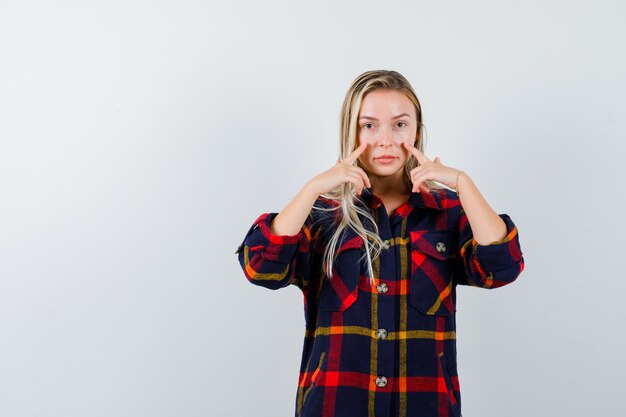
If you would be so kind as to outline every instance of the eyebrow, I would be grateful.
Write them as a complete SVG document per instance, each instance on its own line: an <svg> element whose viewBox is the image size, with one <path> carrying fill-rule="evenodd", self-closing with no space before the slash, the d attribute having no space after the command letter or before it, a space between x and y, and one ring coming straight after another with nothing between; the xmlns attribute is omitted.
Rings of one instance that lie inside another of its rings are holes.
<svg viewBox="0 0 626 417"><path fill-rule="evenodd" d="M375 118L370 116L364 115L359 117L359 120L363 119L367 119L377 121L379 120ZM402 114L396 116L391 119L395 119L403 117L411 117L410 115L406 113L402 113Z"/></svg>

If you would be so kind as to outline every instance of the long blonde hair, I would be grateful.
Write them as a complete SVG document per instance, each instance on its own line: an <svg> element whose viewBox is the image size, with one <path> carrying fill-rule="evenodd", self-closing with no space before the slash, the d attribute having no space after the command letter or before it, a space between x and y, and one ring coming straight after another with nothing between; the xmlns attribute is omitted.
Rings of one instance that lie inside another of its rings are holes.
<svg viewBox="0 0 626 417"><path fill-rule="evenodd" d="M358 120L361 104L365 96L370 92L381 89L391 89L399 91L405 94L415 107L417 119L417 134L415 147L424 152L425 129L422 119L422 112L420 103L412 87L405 77L396 71L384 70L372 70L359 75L352 83L346 94L342 107L340 119L340 149L339 160L344 160L357 148ZM355 204L356 192L352 183L345 183L336 189L319 195L334 202L333 208L312 207L319 210L328 211L341 210L341 216L334 216L338 221L336 229L326 243L323 259L323 268L328 278L332 278L332 267L338 246L345 229L350 228L364 240L365 252L359 262L365 257L367 261L367 269L370 279L370 283L374 285L374 276L372 262L379 256L383 246L383 242L379 235L378 227L370 212ZM412 189L412 182L410 176L410 171L421 164L411 155L404 167L402 178L408 189ZM444 187L427 179L423 184L430 190L438 190ZM363 216L373 226L374 230L370 230L363 225L359 215ZM358 159L355 164L363 169Z"/></svg>

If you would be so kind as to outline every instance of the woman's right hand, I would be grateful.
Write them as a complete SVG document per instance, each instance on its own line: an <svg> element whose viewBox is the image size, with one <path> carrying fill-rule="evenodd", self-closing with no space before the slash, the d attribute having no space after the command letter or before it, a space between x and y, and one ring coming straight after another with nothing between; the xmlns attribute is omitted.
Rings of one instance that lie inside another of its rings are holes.
<svg viewBox="0 0 626 417"><path fill-rule="evenodd" d="M337 188L345 183L352 183L358 195L362 193L363 187L371 188L371 184L367 175L363 169L353 164L366 148L369 145L365 142L351 153L348 157L341 161L338 160L334 166L313 178L309 181L309 185L319 194L326 193Z"/></svg>

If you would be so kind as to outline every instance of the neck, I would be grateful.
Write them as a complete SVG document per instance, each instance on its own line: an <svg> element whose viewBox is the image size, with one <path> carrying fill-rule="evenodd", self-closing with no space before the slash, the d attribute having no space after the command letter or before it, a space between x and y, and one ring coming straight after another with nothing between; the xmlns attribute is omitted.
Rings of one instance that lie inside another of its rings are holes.
<svg viewBox="0 0 626 417"><path fill-rule="evenodd" d="M409 195L411 192L402 179L402 171L401 171L391 176L377 176L373 175L369 177L372 185L372 192L377 195L381 196L390 195Z"/></svg>

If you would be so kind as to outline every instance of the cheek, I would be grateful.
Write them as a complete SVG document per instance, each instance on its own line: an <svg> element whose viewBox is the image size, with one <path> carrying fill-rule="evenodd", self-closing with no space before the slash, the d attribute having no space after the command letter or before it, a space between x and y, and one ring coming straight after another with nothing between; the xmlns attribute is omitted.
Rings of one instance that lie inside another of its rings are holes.
<svg viewBox="0 0 626 417"><path fill-rule="evenodd" d="M372 143L376 140L375 139L374 135L363 132L364 133L359 133L358 138L359 143L367 142L368 143Z"/></svg>
<svg viewBox="0 0 626 417"><path fill-rule="evenodd" d="M361 154L362 158L363 159L367 161L371 160L373 158L372 156L372 152L369 148Z"/></svg>
<svg viewBox="0 0 626 417"><path fill-rule="evenodd" d="M416 137L416 133L407 130L403 130L398 136L399 139L403 142L412 143L412 140Z"/></svg>

